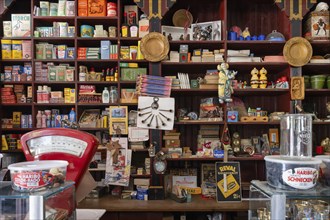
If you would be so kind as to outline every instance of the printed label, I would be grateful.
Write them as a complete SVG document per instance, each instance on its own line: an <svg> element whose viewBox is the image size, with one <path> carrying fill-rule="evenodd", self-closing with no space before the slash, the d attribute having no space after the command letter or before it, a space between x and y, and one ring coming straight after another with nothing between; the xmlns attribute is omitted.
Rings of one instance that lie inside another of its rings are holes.
<svg viewBox="0 0 330 220"><path fill-rule="evenodd" d="M17 187L30 189L39 188L49 185L53 180L53 175L52 175L49 173L44 172L40 171L35 171L37 172L25 172L17 173L13 175L13 179L14 183Z"/></svg>
<svg viewBox="0 0 330 220"><path fill-rule="evenodd" d="M309 189L315 186L317 182L318 176L318 170L314 168L306 167L299 167L301 168L290 169L283 172L282 177L283 181L288 185L294 188L299 189Z"/></svg>

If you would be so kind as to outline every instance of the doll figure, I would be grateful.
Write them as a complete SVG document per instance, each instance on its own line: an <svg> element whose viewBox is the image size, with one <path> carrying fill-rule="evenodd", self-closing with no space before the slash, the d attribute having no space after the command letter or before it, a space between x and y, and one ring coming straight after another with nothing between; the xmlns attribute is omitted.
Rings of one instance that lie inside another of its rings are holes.
<svg viewBox="0 0 330 220"><path fill-rule="evenodd" d="M260 75L259 80L259 87L262 88L266 88L267 86L267 78L266 73L267 75L267 71L263 66L262 68L259 72Z"/></svg>
<svg viewBox="0 0 330 220"><path fill-rule="evenodd" d="M228 70L229 66L227 63L221 63L221 65L218 65L217 68L219 71L218 88L218 92L219 102L222 103L227 102L232 102L231 95L233 93L233 89L231 85L231 81L235 78L235 76L237 73L237 71L230 71Z"/></svg>
<svg viewBox="0 0 330 220"><path fill-rule="evenodd" d="M252 88L258 88L259 86L259 80L258 75L259 71L255 68L251 71L251 75L252 75L250 83Z"/></svg>

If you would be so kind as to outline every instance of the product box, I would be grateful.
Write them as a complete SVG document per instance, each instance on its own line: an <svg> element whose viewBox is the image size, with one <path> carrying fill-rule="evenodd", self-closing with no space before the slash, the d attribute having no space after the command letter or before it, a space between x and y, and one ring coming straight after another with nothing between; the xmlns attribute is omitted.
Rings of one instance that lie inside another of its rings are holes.
<svg viewBox="0 0 330 220"><path fill-rule="evenodd" d="M2 55L2 59L12 59L12 41L10 40L1 40L1 45Z"/></svg>
<svg viewBox="0 0 330 220"><path fill-rule="evenodd" d="M88 0L88 16L106 16L106 10L107 8L106 4L107 4L106 0Z"/></svg>
<svg viewBox="0 0 330 220"><path fill-rule="evenodd" d="M51 81L56 81L56 66L48 66L48 80Z"/></svg>
<svg viewBox="0 0 330 220"><path fill-rule="evenodd" d="M320 12L311 12L305 24L305 32L310 33L311 40L329 40L330 36L329 11L322 11Z"/></svg>
<svg viewBox="0 0 330 220"><path fill-rule="evenodd" d="M85 128L91 128L96 127L98 123L97 122L99 119L100 113L100 109L87 109L89 110L84 110L84 111L79 120L79 123L80 127Z"/></svg>
<svg viewBox="0 0 330 220"><path fill-rule="evenodd" d="M3 33L4 37L12 37L12 32L11 21L3 21Z"/></svg>
<svg viewBox="0 0 330 220"><path fill-rule="evenodd" d="M22 43L22 58L25 59L31 59L32 55L31 46L31 41L27 40L23 40Z"/></svg>
<svg viewBox="0 0 330 220"><path fill-rule="evenodd" d="M101 44L101 59L110 59L110 43L111 45L110 41L103 41L102 39Z"/></svg>
<svg viewBox="0 0 330 220"><path fill-rule="evenodd" d="M22 40L12 40L12 59L22 59Z"/></svg>
<svg viewBox="0 0 330 220"><path fill-rule="evenodd" d="M78 16L88 16L88 0L78 0Z"/></svg>
<svg viewBox="0 0 330 220"><path fill-rule="evenodd" d="M147 68L121 68L121 80L126 81L135 81L138 75L146 75L147 73Z"/></svg>
<svg viewBox="0 0 330 220"><path fill-rule="evenodd" d="M13 128L20 128L21 124L21 120L22 112L13 112L13 121L12 119Z"/></svg>
<svg viewBox="0 0 330 220"><path fill-rule="evenodd" d="M67 103L74 103L76 102L75 89L71 88L64 88L64 102Z"/></svg>
<svg viewBox="0 0 330 220"><path fill-rule="evenodd" d="M227 116L227 122L238 122L238 111L228 111Z"/></svg>
<svg viewBox="0 0 330 220"><path fill-rule="evenodd" d="M29 14L12 14L11 17L12 36L13 37L30 37L31 35L31 15Z"/></svg>

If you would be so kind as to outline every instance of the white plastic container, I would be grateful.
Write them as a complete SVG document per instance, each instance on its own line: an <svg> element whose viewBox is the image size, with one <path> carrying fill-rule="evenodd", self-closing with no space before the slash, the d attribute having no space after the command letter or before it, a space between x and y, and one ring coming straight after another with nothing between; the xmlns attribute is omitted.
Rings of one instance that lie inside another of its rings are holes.
<svg viewBox="0 0 330 220"><path fill-rule="evenodd" d="M45 160L41 161L24 162L12 164L7 167L10 171L12 183L12 188L17 191L24 192L31 192L44 190L49 188L56 187L65 182L65 180L68 162L63 160Z"/></svg>
<svg viewBox="0 0 330 220"><path fill-rule="evenodd" d="M330 155L320 155L315 157L315 158L320 159L322 160L322 164L320 166L320 174L321 180L325 185L330 186Z"/></svg>
<svg viewBox="0 0 330 220"><path fill-rule="evenodd" d="M295 189L303 190L307 190L312 188L316 186L318 180L320 164L323 162L320 159L312 158L309 160L299 160L287 157L279 156L267 156L264 158L266 162L266 178L269 185L276 188L288 190L297 190Z"/></svg>

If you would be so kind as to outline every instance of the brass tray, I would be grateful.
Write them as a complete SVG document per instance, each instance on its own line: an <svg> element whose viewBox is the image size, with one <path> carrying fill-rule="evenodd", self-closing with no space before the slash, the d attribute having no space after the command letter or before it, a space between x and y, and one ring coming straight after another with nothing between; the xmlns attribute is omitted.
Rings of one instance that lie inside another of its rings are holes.
<svg viewBox="0 0 330 220"><path fill-rule="evenodd" d="M291 65L297 67L303 66L309 62L312 56L313 50L311 44L305 38L299 37L294 37L289 40L286 43L283 50L283 54L286 61Z"/></svg>
<svg viewBox="0 0 330 220"><path fill-rule="evenodd" d="M146 60L153 62L157 62L162 60L165 59L169 51L169 43L166 37L163 35L157 32L151 32L143 37L141 40L141 52Z"/></svg>

